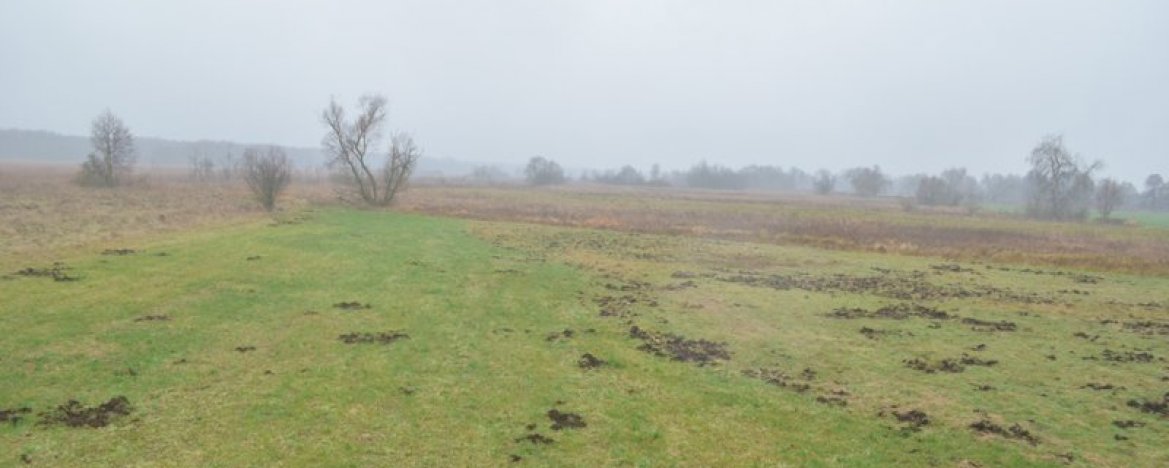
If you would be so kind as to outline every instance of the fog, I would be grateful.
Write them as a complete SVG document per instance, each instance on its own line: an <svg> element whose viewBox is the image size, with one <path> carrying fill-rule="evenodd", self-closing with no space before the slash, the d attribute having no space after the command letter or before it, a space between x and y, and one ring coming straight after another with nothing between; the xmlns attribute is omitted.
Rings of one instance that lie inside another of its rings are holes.
<svg viewBox="0 0 1169 468"><path fill-rule="evenodd" d="M391 127L412 132L428 156L515 165L540 154L572 167L605 168L629 164L681 169L703 159L727 165L765 164L832 169L878 164L889 173L936 172L957 165L975 172L1026 172L1024 157L1045 134L1062 133L1071 149L1107 164L1102 174L1139 182L1149 173L1169 171L1165 130L1169 128L1169 1L899 1L893 2L505 1L201 1L197 2L5 0L0 13L0 128L40 129L84 136L93 117L109 107L139 135L182 140L213 139L316 147L323 133L318 114L332 95L349 104L367 90L389 97Z"/></svg>

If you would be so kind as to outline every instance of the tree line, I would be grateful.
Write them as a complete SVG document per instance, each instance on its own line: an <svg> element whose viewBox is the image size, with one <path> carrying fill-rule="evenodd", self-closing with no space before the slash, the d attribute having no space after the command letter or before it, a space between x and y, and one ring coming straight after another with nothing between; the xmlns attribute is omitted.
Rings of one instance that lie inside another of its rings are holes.
<svg viewBox="0 0 1169 468"><path fill-rule="evenodd" d="M1096 179L1095 174L1104 167L1101 162L1086 162L1069 150L1059 134L1043 137L1025 159L1031 169L1025 174L987 174L977 179L962 168L952 168L935 175L919 174L891 177L878 166L861 166L838 172L822 170L810 173L794 167L786 169L778 166L752 165L737 169L701 161L685 171L662 172L656 163L646 175L629 164L615 170L582 172L578 180L583 182L629 186L669 186L721 190L768 190L807 191L823 195L844 192L864 197L888 195L901 197L906 210L918 205L963 207L972 212L985 203L1022 206L1028 216L1039 219L1062 220L1084 220L1094 210L1107 220L1116 209L1123 207L1169 211L1169 185L1159 173L1148 176L1142 191L1130 183L1108 178ZM563 168L553 160L543 157L533 157L525 169L525 180L531 185L553 185L570 181ZM493 173L496 180L506 177L499 171L485 167L476 170L476 174Z"/></svg>

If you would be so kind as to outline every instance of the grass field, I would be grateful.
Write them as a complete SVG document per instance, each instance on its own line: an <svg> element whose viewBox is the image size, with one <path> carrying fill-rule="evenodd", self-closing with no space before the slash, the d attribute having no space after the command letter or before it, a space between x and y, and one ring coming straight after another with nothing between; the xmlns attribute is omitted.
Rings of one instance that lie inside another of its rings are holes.
<svg viewBox="0 0 1169 468"><path fill-rule="evenodd" d="M877 465L989 466L1062 464L1160 467L1169 462L1165 401L1169 285L1164 277L948 262L936 258L541 225L459 220L395 213L318 208L277 223L259 220L158 235L131 245L105 243L58 258L57 277L10 274L0 280L0 326L8 332L0 343L0 409L8 420L0 425L0 464L73 465L499 465L515 463L550 466ZM0 264L4 272L53 267L37 257L9 257Z"/></svg>
<svg viewBox="0 0 1169 468"><path fill-rule="evenodd" d="M298 185L275 218L264 216L236 185L195 185L164 177L109 192L69 186L65 173L5 170L0 176L0 326L11 332L0 342L0 454L0 464L76 465L501 465L913 465L980 466L1060 464L1151 467L1169 463L1168 435L1169 233L1144 220L1137 226L1037 223L992 213L974 215L941 209L905 212L893 201L769 194L583 187L552 190L421 185L408 193L397 213L333 207L328 186Z"/></svg>

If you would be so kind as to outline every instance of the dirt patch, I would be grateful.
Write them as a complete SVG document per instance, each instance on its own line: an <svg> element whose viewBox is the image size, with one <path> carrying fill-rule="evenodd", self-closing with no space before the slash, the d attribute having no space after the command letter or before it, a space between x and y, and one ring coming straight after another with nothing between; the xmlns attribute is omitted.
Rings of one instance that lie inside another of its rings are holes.
<svg viewBox="0 0 1169 468"><path fill-rule="evenodd" d="M889 413L900 423L905 424L903 430L914 432L920 431L923 427L930 424L930 420L927 413L917 409L913 409L908 411L902 412L894 410ZM884 416L882 411L878 416Z"/></svg>
<svg viewBox="0 0 1169 468"><path fill-rule="evenodd" d="M162 321L167 321L171 320L169 316L165 315L146 315L134 319L134 322L139 322Z"/></svg>
<svg viewBox="0 0 1169 468"><path fill-rule="evenodd" d="M630 337L642 340L643 344L637 349L662 357L668 357L673 360L687 362L694 362L701 366L716 364L718 360L729 360L731 357L726 343L717 343L703 339L693 340L677 335L668 333L662 333L645 330L637 326L633 326L630 330Z"/></svg>
<svg viewBox="0 0 1169 468"><path fill-rule="evenodd" d="M959 273L975 273L975 270L971 268L965 268L958 264L937 264L933 265L930 265L930 269L938 272Z"/></svg>
<svg viewBox="0 0 1169 468"><path fill-rule="evenodd" d="M687 280L682 282L669 284L661 288L668 291L676 291L680 290L696 288L698 287L697 283L691 280Z"/></svg>
<svg viewBox="0 0 1169 468"><path fill-rule="evenodd" d="M55 281L60 282L69 282L78 281L80 278L69 274L68 272L71 268L60 262L55 262L49 267L43 268L27 267L14 273L19 276L32 277L44 277L51 278Z"/></svg>
<svg viewBox="0 0 1169 468"><path fill-rule="evenodd" d="M748 369L741 372L744 376L761 380L769 384L782 388L792 390L798 393L804 393L811 389L811 385L805 382L814 379L814 372L807 372L802 375L803 382L779 370L766 368L761 368L757 369ZM811 371L809 368L805 371Z"/></svg>
<svg viewBox="0 0 1169 468"><path fill-rule="evenodd" d="M1084 339L1089 341L1094 342L1100 338L1100 335L1089 335L1084 332L1077 332L1073 334L1073 337Z"/></svg>
<svg viewBox="0 0 1169 468"><path fill-rule="evenodd" d="M935 361L929 361L918 358L903 361L906 367L926 373L960 373L965 371L967 366L978 366L989 367L997 364L998 360L986 360L965 354L961 358L955 359L948 358Z"/></svg>
<svg viewBox="0 0 1169 468"><path fill-rule="evenodd" d="M1014 269L1006 267L997 267L998 270L1007 272L1012 271L1036 275L1059 276L1066 277L1079 284L1097 284L1103 280L1102 277L1086 274L1063 271L1048 271L1028 268L1020 269ZM988 269L993 268L988 265Z"/></svg>
<svg viewBox="0 0 1169 468"><path fill-rule="evenodd" d="M849 392L842 389L836 389L816 397L815 401L819 403L826 404L832 406L844 407L848 405L848 397L850 396Z"/></svg>
<svg viewBox="0 0 1169 468"><path fill-rule="evenodd" d="M121 256L132 255L138 253L136 250L123 248L121 249L107 249L102 251L100 255L107 256Z"/></svg>
<svg viewBox="0 0 1169 468"><path fill-rule="evenodd" d="M1033 304L1054 304L1054 299L1033 293L1020 293L1007 289L984 285L945 284L941 285L925 281L925 272L901 273L890 273L873 276L858 276L839 274L828 276L814 276L806 274L788 275L765 275L749 272L742 272L738 274L715 278L721 281L782 290L798 289L816 292L842 292L872 295L908 301L977 298L985 298Z"/></svg>
<svg viewBox="0 0 1169 468"><path fill-rule="evenodd" d="M355 301L344 301L333 304L333 307L341 310L345 310L349 311L370 309L373 307L368 303L362 303Z"/></svg>
<svg viewBox="0 0 1169 468"><path fill-rule="evenodd" d="M1106 349L1101 352L1100 356L1090 356L1082 358L1084 360L1101 360L1109 362L1124 363L1149 363L1158 360L1164 361L1164 358L1158 358L1150 353L1142 351L1137 352L1129 351L1115 351L1110 349Z"/></svg>
<svg viewBox="0 0 1169 468"><path fill-rule="evenodd" d="M928 361L918 358L903 361L906 367L926 373L935 373L939 372L950 373L960 373L965 371L965 367L956 360L952 359L944 359L937 361Z"/></svg>
<svg viewBox="0 0 1169 468"><path fill-rule="evenodd" d="M21 408L4 409L0 409L0 423L10 422L12 424L17 424L23 420L24 415L31 413L31 408L25 407L19 407Z"/></svg>
<svg viewBox="0 0 1169 468"><path fill-rule="evenodd" d="M1137 428L1144 427L1146 423L1142 422L1133 420L1114 420L1112 424L1117 427L1123 429Z"/></svg>
<svg viewBox="0 0 1169 468"><path fill-rule="evenodd" d="M889 330L875 329L867 327L862 327L859 332L867 338L873 340L878 340L882 338L893 336L898 337L905 334L902 330ZM913 334L909 332L908 336L913 336Z"/></svg>
<svg viewBox="0 0 1169 468"><path fill-rule="evenodd" d="M249 346L240 346L233 349L238 352L243 353L251 352L256 350L256 348L257 347L248 345Z"/></svg>
<svg viewBox="0 0 1169 468"><path fill-rule="evenodd" d="M584 370L595 369L607 365L607 361L598 358L590 353L584 353L578 361L578 366Z"/></svg>
<svg viewBox="0 0 1169 468"><path fill-rule="evenodd" d="M1169 393L1167 393L1162 397L1161 401L1149 400L1140 400L1132 399L1127 402L1127 406L1137 409L1144 413L1155 414L1165 417L1169 417Z"/></svg>
<svg viewBox="0 0 1169 468"><path fill-rule="evenodd" d="M885 306L872 311L860 308L839 308L828 314L826 317L840 319L859 319L864 318L902 320L915 317L938 320L952 319L957 317L941 310L923 305L909 303Z"/></svg>
<svg viewBox="0 0 1169 468"><path fill-rule="evenodd" d="M48 426L55 425L62 425L70 427L87 427L96 428L105 427L115 420L132 412L132 408L128 399L123 396L117 396L102 404L94 407L87 407L75 400L71 400L50 411L40 414L40 424Z"/></svg>
<svg viewBox="0 0 1169 468"><path fill-rule="evenodd" d="M345 344L380 344L387 345L402 339L409 339L409 335L400 331L387 331L389 332L371 333L370 332L360 333L354 332L341 335L337 338Z"/></svg>
<svg viewBox="0 0 1169 468"><path fill-rule="evenodd" d="M551 409L546 414L548 418L552 421L551 429L557 431L567 429L580 429L587 426L586 422L579 414L567 412L563 412L556 409Z"/></svg>
<svg viewBox="0 0 1169 468"><path fill-rule="evenodd" d="M638 315L631 311L632 307L639 302L638 298L632 295L627 294L620 296L604 296L594 299L594 303L600 307L600 316L605 317L614 317L625 318Z"/></svg>
<svg viewBox="0 0 1169 468"><path fill-rule="evenodd" d="M1121 326L1124 331L1146 335L1169 335L1169 322L1143 321L1139 321L1135 322L1126 322Z"/></svg>
<svg viewBox="0 0 1169 468"><path fill-rule="evenodd" d="M996 322L982 320L968 317L969 318L963 318L961 322L964 324L971 325L971 330L983 332L993 332L997 331L1012 332L1017 330L1017 325L1013 322L1006 321L1004 320Z"/></svg>
<svg viewBox="0 0 1169 468"><path fill-rule="evenodd" d="M555 341L560 341L567 340L573 338L576 334L573 330L569 329L563 329L565 330L550 333L546 336L545 340L550 342Z"/></svg>
<svg viewBox="0 0 1169 468"><path fill-rule="evenodd" d="M1116 386L1110 383L1089 383L1078 388L1082 389L1088 389L1096 391L1103 391L1112 390L1117 391L1126 389L1122 386Z"/></svg>
<svg viewBox="0 0 1169 468"><path fill-rule="evenodd" d="M991 434L1010 439L1024 440L1034 447L1040 443L1039 439L1029 431L1018 424L1012 424L1009 428L1005 428L986 419L982 419L971 424L969 427L977 432L985 434Z"/></svg>

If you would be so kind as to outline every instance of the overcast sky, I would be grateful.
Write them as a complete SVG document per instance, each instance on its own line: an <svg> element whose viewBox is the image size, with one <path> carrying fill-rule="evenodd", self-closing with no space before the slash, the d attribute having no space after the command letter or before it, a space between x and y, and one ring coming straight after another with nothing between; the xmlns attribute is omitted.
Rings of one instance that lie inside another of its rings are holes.
<svg viewBox="0 0 1169 468"><path fill-rule="evenodd" d="M1045 133L1063 133L1068 146L1088 158L1105 160L1106 173L1137 181L1149 173L1169 171L1169 0L1020 1L636 1L630 0L534 1L253 1L231 0L169 1L3 0L0 4L0 126L86 135L90 119L108 106L140 135L177 139L212 139L317 146L323 133L318 114L332 95L349 104L366 91L388 96L391 127L412 132L429 156L512 163L543 154L571 167L615 167L626 163L681 168L703 159L734 166L756 163L831 169L877 164L891 173L935 172L956 165L974 170L1024 172L1024 157Z"/></svg>

